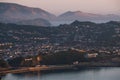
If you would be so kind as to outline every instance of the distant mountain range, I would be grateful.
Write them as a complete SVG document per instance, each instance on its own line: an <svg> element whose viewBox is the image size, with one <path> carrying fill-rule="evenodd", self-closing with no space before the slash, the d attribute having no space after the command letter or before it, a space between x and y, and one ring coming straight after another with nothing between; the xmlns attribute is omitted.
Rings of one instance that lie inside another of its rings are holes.
<svg viewBox="0 0 120 80"><path fill-rule="evenodd" d="M47 20L51 20L55 18L56 18L56 16L46 11L39 8L35 8L23 6L18 4L10 3L0 3L0 20L1 22L10 23L16 23L22 21L23 22L25 20L30 20L34 19L32 20L37 19L37 21L39 17L40 18L42 19L39 19L39 23L40 21L41 20L42 23L44 18L45 20L43 21Z"/></svg>
<svg viewBox="0 0 120 80"><path fill-rule="evenodd" d="M120 20L120 16L112 14L104 15L96 14L88 13L80 11L73 11L75 12L69 11L64 13L59 16L55 16L55 15L48 12L39 8L34 8L21 5L13 3L0 3L0 22L9 23L14 23L19 24L30 25L45 26L50 26L50 22L55 21L64 21L62 22L67 21L72 21L76 20L83 21L103 21Z"/></svg>
<svg viewBox="0 0 120 80"><path fill-rule="evenodd" d="M87 13L79 11L73 11L75 12L69 11L67 12L66 12L62 14L59 16L58 15L58 20L61 21L72 21L76 20L83 21L101 21L102 20L107 21L116 20L120 20L120 16L112 14L105 15L97 14Z"/></svg>

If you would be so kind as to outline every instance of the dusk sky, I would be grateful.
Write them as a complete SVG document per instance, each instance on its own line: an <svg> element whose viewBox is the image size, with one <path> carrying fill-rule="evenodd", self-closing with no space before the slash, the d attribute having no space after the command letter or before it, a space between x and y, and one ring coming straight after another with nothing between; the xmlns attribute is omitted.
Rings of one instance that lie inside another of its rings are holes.
<svg viewBox="0 0 120 80"><path fill-rule="evenodd" d="M27 6L33 7L37 7L45 10L55 14L58 15L64 12L69 11L80 11L92 13L107 14L120 14L120 0L0 0L0 2L8 2L21 4Z"/></svg>

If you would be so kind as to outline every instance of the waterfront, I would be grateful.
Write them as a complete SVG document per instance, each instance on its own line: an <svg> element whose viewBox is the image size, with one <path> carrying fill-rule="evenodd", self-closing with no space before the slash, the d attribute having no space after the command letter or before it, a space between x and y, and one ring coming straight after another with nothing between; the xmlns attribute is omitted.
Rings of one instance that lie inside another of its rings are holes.
<svg viewBox="0 0 120 80"><path fill-rule="evenodd" d="M119 80L120 78L119 73L120 75L120 68L118 67L113 67L115 68L111 67L109 67L104 68L90 68L78 70L66 71L59 71L45 72L46 73L40 72L32 72L28 73L16 74L7 74L7 75L2 77L2 80Z"/></svg>

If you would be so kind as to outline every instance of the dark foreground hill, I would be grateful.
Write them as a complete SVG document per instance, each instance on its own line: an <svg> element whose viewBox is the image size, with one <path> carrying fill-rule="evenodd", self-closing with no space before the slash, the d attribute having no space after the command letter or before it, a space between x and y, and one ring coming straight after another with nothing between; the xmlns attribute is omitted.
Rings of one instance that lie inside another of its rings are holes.
<svg viewBox="0 0 120 80"><path fill-rule="evenodd" d="M76 45L78 44L82 46L82 45L87 46L119 46L120 44L120 23L118 22L113 21L105 23L98 24L90 22L82 22L76 21L68 25L61 25L57 27L44 27L30 26L10 24L6 24L0 23L0 39L1 43L4 42L21 43L26 43L35 42L33 41L40 43L45 43L47 42L52 43L56 43L70 45Z"/></svg>

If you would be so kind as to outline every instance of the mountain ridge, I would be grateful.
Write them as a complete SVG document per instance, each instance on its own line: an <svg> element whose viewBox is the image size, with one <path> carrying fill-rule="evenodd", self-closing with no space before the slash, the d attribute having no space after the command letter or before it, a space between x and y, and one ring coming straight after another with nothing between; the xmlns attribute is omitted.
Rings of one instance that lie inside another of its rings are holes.
<svg viewBox="0 0 120 80"><path fill-rule="evenodd" d="M55 15L48 12L39 8L37 8L29 7L14 3L0 3L0 22L9 23L16 23L20 21L30 20L34 19L32 20L40 18L45 20L44 21L47 21L43 23L48 23L47 19L48 20L50 20L55 18L56 16ZM43 21L43 20L41 20L41 24Z"/></svg>
<svg viewBox="0 0 120 80"><path fill-rule="evenodd" d="M88 21L101 20L109 21L114 20L120 20L120 16L118 15L112 14L108 14L104 15L100 14L89 13L80 11L68 11L58 16L58 20L61 21L61 20L68 21L72 21L76 20L83 21Z"/></svg>
<svg viewBox="0 0 120 80"><path fill-rule="evenodd" d="M7 14L10 14L13 16L12 17L15 16L16 13L17 15L22 14L22 15L27 14L24 16L23 17L27 16L25 17L27 18L30 14L32 15L28 18L32 17L37 18L41 18L49 20L47 19L51 18L56 16L55 15L44 10L40 8L35 8L22 5L14 3L1 3L0 1L0 14L4 16L5 15L6 16L10 16ZM15 15L12 15L12 13L14 13L13 14ZM20 15L19 19L21 17ZM4 14L1 14L2 13Z"/></svg>
<svg viewBox="0 0 120 80"><path fill-rule="evenodd" d="M39 18L42 19L46 20L47 22L51 22L58 21L56 22L64 21L62 22L69 21L76 21L74 20L83 21L90 21L94 22L99 21L97 22L101 21L105 22L113 20L114 21L120 21L120 17L119 15L111 14L104 15L100 14L89 13L81 11L68 11L58 16L55 16L55 15L40 8L38 8L28 7L20 4L14 3L10 3L0 2L0 22L9 23L16 23L22 21L27 21L31 20L35 21L34 20ZM26 24L28 23L23 22ZM44 20L40 21L42 22ZM35 23L37 22L32 22Z"/></svg>

